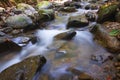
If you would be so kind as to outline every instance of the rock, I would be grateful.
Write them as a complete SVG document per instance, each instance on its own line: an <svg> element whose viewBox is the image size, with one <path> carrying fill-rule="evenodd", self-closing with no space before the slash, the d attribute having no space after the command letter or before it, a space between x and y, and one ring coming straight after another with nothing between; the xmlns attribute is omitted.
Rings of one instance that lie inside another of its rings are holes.
<svg viewBox="0 0 120 80"><path fill-rule="evenodd" d="M18 44L22 44L27 43L31 40L30 39L29 37L15 37L17 38L13 38L12 41Z"/></svg>
<svg viewBox="0 0 120 80"><path fill-rule="evenodd" d="M90 9L90 5L86 5L85 8L86 10Z"/></svg>
<svg viewBox="0 0 120 80"><path fill-rule="evenodd" d="M22 29L29 26L33 24L33 20L32 22L31 17L30 19L27 15L23 14L18 14L20 15L11 16L6 19L6 22L7 26L18 29L19 27L19 29L22 28Z"/></svg>
<svg viewBox="0 0 120 80"><path fill-rule="evenodd" d="M76 12L77 11L75 7L61 7L61 9L60 7L58 11L69 12Z"/></svg>
<svg viewBox="0 0 120 80"><path fill-rule="evenodd" d="M87 10L89 9L93 10L97 10L99 5L97 4L89 4L85 6L86 11Z"/></svg>
<svg viewBox="0 0 120 80"><path fill-rule="evenodd" d="M94 36L94 38L98 44L102 45L104 47L110 52L116 53L120 52L120 41L118 41L118 39L116 37L112 36L110 36L110 34L106 28L105 27L98 24L94 25L93 24L91 31L90 29L91 32Z"/></svg>
<svg viewBox="0 0 120 80"><path fill-rule="evenodd" d="M85 15L89 21L95 21L96 19L96 14L94 12L90 12L90 11L85 14Z"/></svg>
<svg viewBox="0 0 120 80"><path fill-rule="evenodd" d="M78 76L78 80L94 80L92 77L85 73L75 68L71 67L70 67L66 70L69 71L73 74Z"/></svg>
<svg viewBox="0 0 120 80"><path fill-rule="evenodd" d="M5 27L7 28L3 28L3 32L5 33L9 33L12 32L13 28L11 27Z"/></svg>
<svg viewBox="0 0 120 80"><path fill-rule="evenodd" d="M0 7L0 13L4 12L5 10L5 8Z"/></svg>
<svg viewBox="0 0 120 80"><path fill-rule="evenodd" d="M30 40L32 43L33 44L37 43L38 41L37 37L32 37Z"/></svg>
<svg viewBox="0 0 120 80"><path fill-rule="evenodd" d="M66 7L70 7L81 8L82 7L80 3L79 2L75 2L67 1L68 2L64 2L64 6Z"/></svg>
<svg viewBox="0 0 120 80"><path fill-rule="evenodd" d="M120 54L118 54L116 58L119 62L120 60ZM119 64L119 66L120 66L120 65Z"/></svg>
<svg viewBox="0 0 120 80"><path fill-rule="evenodd" d="M13 36L14 35L16 35L22 32L20 30L16 30L16 29L12 31Z"/></svg>
<svg viewBox="0 0 120 80"><path fill-rule="evenodd" d="M76 32L74 31L66 31L68 32L64 32L59 34L55 36L55 39L60 40L60 39L65 40L71 40L76 34Z"/></svg>
<svg viewBox="0 0 120 80"><path fill-rule="evenodd" d="M91 9L92 10L96 10L100 7L99 6L98 4L92 4L90 5Z"/></svg>
<svg viewBox="0 0 120 80"><path fill-rule="evenodd" d="M34 15L32 14L37 13L35 9L30 5L24 3L20 3L18 4L17 5L17 9L22 11L27 15Z"/></svg>
<svg viewBox="0 0 120 80"><path fill-rule="evenodd" d="M5 33L0 31L0 37L6 36L5 35Z"/></svg>
<svg viewBox="0 0 120 80"><path fill-rule="evenodd" d="M107 22L103 23L103 24L108 32L109 32L111 36L116 37L119 41L120 39L120 30L119 32L120 28L120 23L116 22ZM118 30L118 34L116 33L117 34L113 34L111 33L115 30Z"/></svg>
<svg viewBox="0 0 120 80"><path fill-rule="evenodd" d="M52 3L48 1L42 1L38 2L38 3L36 7L39 9L37 10L43 9L47 9L51 7L52 5Z"/></svg>
<svg viewBox="0 0 120 80"><path fill-rule="evenodd" d="M76 28L81 28L87 26L89 23L85 15L83 13L82 15L72 16L70 16L67 24L67 29L70 28L74 27L73 28L75 27Z"/></svg>
<svg viewBox="0 0 120 80"><path fill-rule="evenodd" d="M120 10L115 16L115 20L120 23Z"/></svg>
<svg viewBox="0 0 120 80"><path fill-rule="evenodd" d="M10 40L5 38L0 38L0 53L8 51L20 51L21 49L21 47L17 45L17 44Z"/></svg>
<svg viewBox="0 0 120 80"><path fill-rule="evenodd" d="M97 21L98 23L102 23L106 21L114 20L116 12L117 12L118 4L119 3L109 3L107 4L106 4L100 7L100 9L98 11L98 17Z"/></svg>
<svg viewBox="0 0 120 80"><path fill-rule="evenodd" d="M0 76L1 80L32 80L37 71L39 71L46 62L46 59L42 56L33 56L35 57L31 57L24 60L6 69L0 73Z"/></svg>
<svg viewBox="0 0 120 80"><path fill-rule="evenodd" d="M51 9L42 9L38 11L39 15L39 19L41 23L42 22L53 20L55 18L54 11Z"/></svg>

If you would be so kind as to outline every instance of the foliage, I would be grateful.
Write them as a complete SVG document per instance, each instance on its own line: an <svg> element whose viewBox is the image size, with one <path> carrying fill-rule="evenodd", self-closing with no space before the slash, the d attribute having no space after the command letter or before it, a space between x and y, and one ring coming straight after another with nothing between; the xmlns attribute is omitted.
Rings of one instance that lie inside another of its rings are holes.
<svg viewBox="0 0 120 80"><path fill-rule="evenodd" d="M119 29L116 29L112 30L109 34L109 35L114 36L116 36L120 34L120 30Z"/></svg>

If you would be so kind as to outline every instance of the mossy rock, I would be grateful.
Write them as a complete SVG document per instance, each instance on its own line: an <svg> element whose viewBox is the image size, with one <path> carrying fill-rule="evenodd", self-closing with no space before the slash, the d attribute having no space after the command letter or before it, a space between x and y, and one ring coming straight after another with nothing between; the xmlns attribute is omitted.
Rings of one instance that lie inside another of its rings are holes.
<svg viewBox="0 0 120 80"><path fill-rule="evenodd" d="M54 19L55 18L54 11L51 9L42 9L38 11L39 15L39 20L43 22L45 21L49 21Z"/></svg>
<svg viewBox="0 0 120 80"><path fill-rule="evenodd" d="M115 37L110 35L109 31L107 29L106 31L106 27L105 29L102 25L98 24L94 24L96 25L93 25L91 31L90 29L91 32L94 36L94 40L99 44L105 48L109 51L115 53L119 53L120 51L120 41Z"/></svg>
<svg viewBox="0 0 120 80"><path fill-rule="evenodd" d="M6 19L6 22L7 26L14 28L24 28L28 26L33 24L33 22L31 18L24 14L20 14L20 15L11 16Z"/></svg>
<svg viewBox="0 0 120 80"><path fill-rule="evenodd" d="M98 11L98 17L97 21L98 23L102 23L106 21L114 20L116 12L117 12L118 4L119 3L109 3L107 4L106 4L100 7L100 9Z"/></svg>
<svg viewBox="0 0 120 80"><path fill-rule="evenodd" d="M43 9L47 9L52 6L52 3L48 1L40 1L42 2L37 2L39 3L35 6L39 9L37 10Z"/></svg>
<svg viewBox="0 0 120 80"><path fill-rule="evenodd" d="M37 71L38 69L39 71L39 67L40 68L45 64L46 60L43 56L34 56L36 57L31 57L26 59L21 62L14 65L8 68L2 72L0 74L0 80L32 80L34 76Z"/></svg>

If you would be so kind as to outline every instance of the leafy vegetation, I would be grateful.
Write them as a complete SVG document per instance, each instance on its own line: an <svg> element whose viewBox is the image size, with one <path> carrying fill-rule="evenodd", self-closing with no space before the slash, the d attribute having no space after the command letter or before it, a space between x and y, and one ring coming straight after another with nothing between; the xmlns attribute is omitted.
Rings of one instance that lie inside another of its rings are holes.
<svg viewBox="0 0 120 80"><path fill-rule="evenodd" d="M116 36L120 34L120 30L119 29L115 29L113 30L108 34L111 36Z"/></svg>

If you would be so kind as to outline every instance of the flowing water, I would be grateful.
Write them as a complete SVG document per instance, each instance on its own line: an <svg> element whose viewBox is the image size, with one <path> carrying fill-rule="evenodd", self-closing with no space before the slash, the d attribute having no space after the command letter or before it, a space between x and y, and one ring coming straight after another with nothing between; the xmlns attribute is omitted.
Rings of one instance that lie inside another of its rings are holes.
<svg viewBox="0 0 120 80"><path fill-rule="evenodd" d="M71 74L66 70L71 67L72 67L91 75L92 76L95 78L100 78L98 79L104 80L105 78L108 74L103 72L105 71L102 69L105 64L109 64L111 62L105 63L101 62L103 61L111 54L106 51L100 46L96 44L93 40L93 36L88 30L82 31L76 30L76 35L73 39L69 41L57 40L54 39L54 36L60 33L65 32L70 30L66 30L65 27L67 23L69 16L73 15L72 16L85 13L89 11L90 10L87 10L79 9L78 12L74 13L57 13L56 11L56 19L53 21L48 25L47 29L43 30L38 30L35 35L38 37L38 42L35 44L34 45L30 44L28 46L24 47L22 51L18 54L14 56L13 57L12 59L0 64L0 72L7 68L8 67L16 63L17 63L27 57L31 56L40 55L44 55L47 59L48 62L45 65L42 69L41 73L39 74L46 74L50 75L56 79L62 75L60 74ZM92 55L96 55L98 59L98 61L92 61L91 58ZM98 10L94 10L92 11L96 11ZM100 56L102 56L102 60L101 58ZM110 72L109 74L111 74Z"/></svg>

